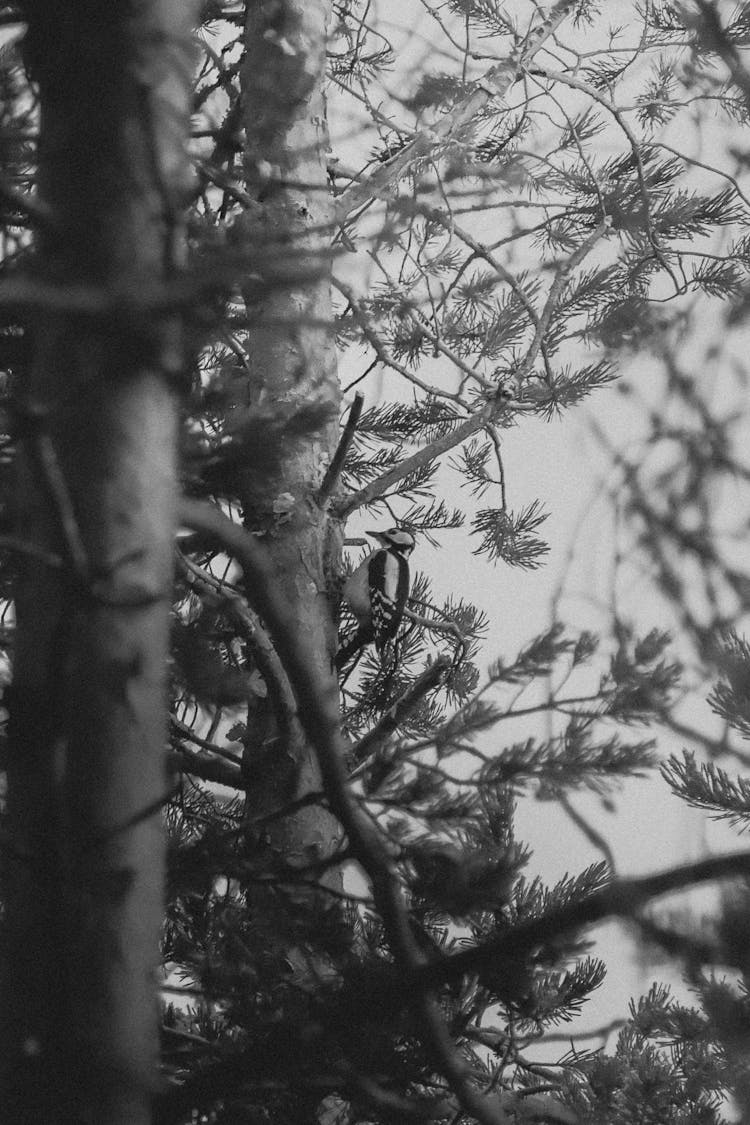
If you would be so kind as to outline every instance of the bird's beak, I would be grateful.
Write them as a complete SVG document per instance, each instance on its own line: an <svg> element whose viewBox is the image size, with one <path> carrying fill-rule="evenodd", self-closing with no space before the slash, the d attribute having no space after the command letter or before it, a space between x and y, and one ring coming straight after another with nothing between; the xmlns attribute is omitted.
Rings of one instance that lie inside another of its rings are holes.
<svg viewBox="0 0 750 1125"><path fill-rule="evenodd" d="M371 537L375 539L382 545L386 543L387 541L383 533L378 531L367 531L366 534Z"/></svg>

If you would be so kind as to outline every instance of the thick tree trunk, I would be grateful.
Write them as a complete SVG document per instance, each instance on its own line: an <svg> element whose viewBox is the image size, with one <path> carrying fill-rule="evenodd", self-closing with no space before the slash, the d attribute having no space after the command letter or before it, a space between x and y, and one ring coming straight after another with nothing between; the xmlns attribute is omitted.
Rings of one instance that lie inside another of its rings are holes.
<svg viewBox="0 0 750 1125"><path fill-rule="evenodd" d="M173 387L180 361L179 325L144 303L179 267L180 232L176 217L187 186L185 148L189 119L191 6L180 0L105 5L69 0L53 5L30 3L25 57L41 99L39 190L51 219L38 244L37 274L50 293L50 310L33 325L34 357L30 383L18 388L18 529L26 544L60 558L60 565L27 558L17 589L18 645L11 704L11 746L8 767L7 915L0 1010L0 1114L4 1123L140 1125L149 1121L157 1058L155 978L162 913L163 846L158 804L165 794L165 694L174 529L176 417ZM74 297L81 312L67 311Z"/></svg>
<svg viewBox="0 0 750 1125"><path fill-rule="evenodd" d="M254 470L239 476L238 488L247 527L261 532L276 565L278 580L299 627L321 666L333 679L336 631L331 604L331 583L340 561L341 533L316 495L337 444L339 399L330 288L331 203L326 171L327 133L324 95L326 31L330 5L320 0L275 0L249 6L246 34L246 56L241 75L244 124L247 138L245 161L248 189L259 201L238 223L239 236L259 258L269 287L262 299L248 302L249 360L251 375L234 401L234 424L241 427L243 414L265 409L265 403L290 415L318 410L319 420L302 441L287 441L277 462L263 475ZM247 801L253 814L268 812L321 787L320 773L312 749L301 736L270 754L258 754L251 733L247 757L251 775ZM310 806L271 823L264 840L288 864L300 866L329 856L341 836L337 821L320 807ZM261 768L251 769L255 753Z"/></svg>

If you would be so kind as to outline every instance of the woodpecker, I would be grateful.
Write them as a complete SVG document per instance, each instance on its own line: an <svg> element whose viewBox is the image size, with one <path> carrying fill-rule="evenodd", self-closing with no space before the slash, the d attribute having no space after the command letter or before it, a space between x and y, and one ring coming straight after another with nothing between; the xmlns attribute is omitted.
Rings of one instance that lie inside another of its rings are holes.
<svg viewBox="0 0 750 1125"><path fill-rule="evenodd" d="M342 668L351 657L367 644L374 642L379 653L396 634L406 605L410 586L408 558L416 544L411 533L399 528L392 528L384 532L366 532L382 545L370 554L350 576L344 586L343 597L357 619L358 628L354 636L338 650L335 667Z"/></svg>

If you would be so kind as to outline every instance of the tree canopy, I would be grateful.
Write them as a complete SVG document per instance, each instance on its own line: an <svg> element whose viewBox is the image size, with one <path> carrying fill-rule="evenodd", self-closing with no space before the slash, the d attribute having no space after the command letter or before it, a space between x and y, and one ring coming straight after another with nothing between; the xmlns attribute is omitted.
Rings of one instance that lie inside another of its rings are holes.
<svg viewBox="0 0 750 1125"><path fill-rule="evenodd" d="M729 1096L747 1114L747 850L617 878L602 832L581 822L603 859L548 886L513 823L518 798L563 803L576 791L602 796L660 764L658 732L678 732L691 746L661 765L665 784L689 803L744 828L749 812L747 781L716 762L724 754L746 764L748 651L740 630L749 576L744 561L746 481L743 337L750 263L746 128L750 105L747 8L716 2L617 4L483 0L202 2L199 12L178 0L126 5L116 18L70 0L53 12L31 0L0 6L9 37L0 55L0 369L3 373L2 648L10 668L3 882L5 949L2 1090L10 1121L169 1123L460 1121L721 1125ZM547 561L545 496L530 497L503 455L509 431L566 417L587 399L610 474L601 487L612 519L613 594L598 635L559 614L510 654L456 577L450 597L442 594L440 544L455 530L495 584L508 566L528 575ZM614 1047L569 1046L568 1028L607 973L588 933L616 917L685 967L696 1006L656 984L618 1022ZM356 630L341 589L362 556L362 521L412 532L418 566L396 640L336 670L336 651ZM706 926L657 913L660 896L718 881L735 889ZM616 583L636 570L673 621L635 630ZM602 392L619 398L640 444L622 449L594 412ZM680 708L712 678L711 705L725 732L715 739Z"/></svg>

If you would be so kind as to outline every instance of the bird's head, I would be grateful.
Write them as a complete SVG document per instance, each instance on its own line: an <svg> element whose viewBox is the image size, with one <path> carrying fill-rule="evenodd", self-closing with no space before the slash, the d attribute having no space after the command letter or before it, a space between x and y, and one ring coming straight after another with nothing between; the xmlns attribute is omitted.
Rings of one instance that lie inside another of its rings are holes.
<svg viewBox="0 0 750 1125"><path fill-rule="evenodd" d="M399 554L405 557L409 556L414 548L415 542L413 535L409 532L400 528L392 528L383 532L377 531L371 531L366 533L376 539L382 546Z"/></svg>

